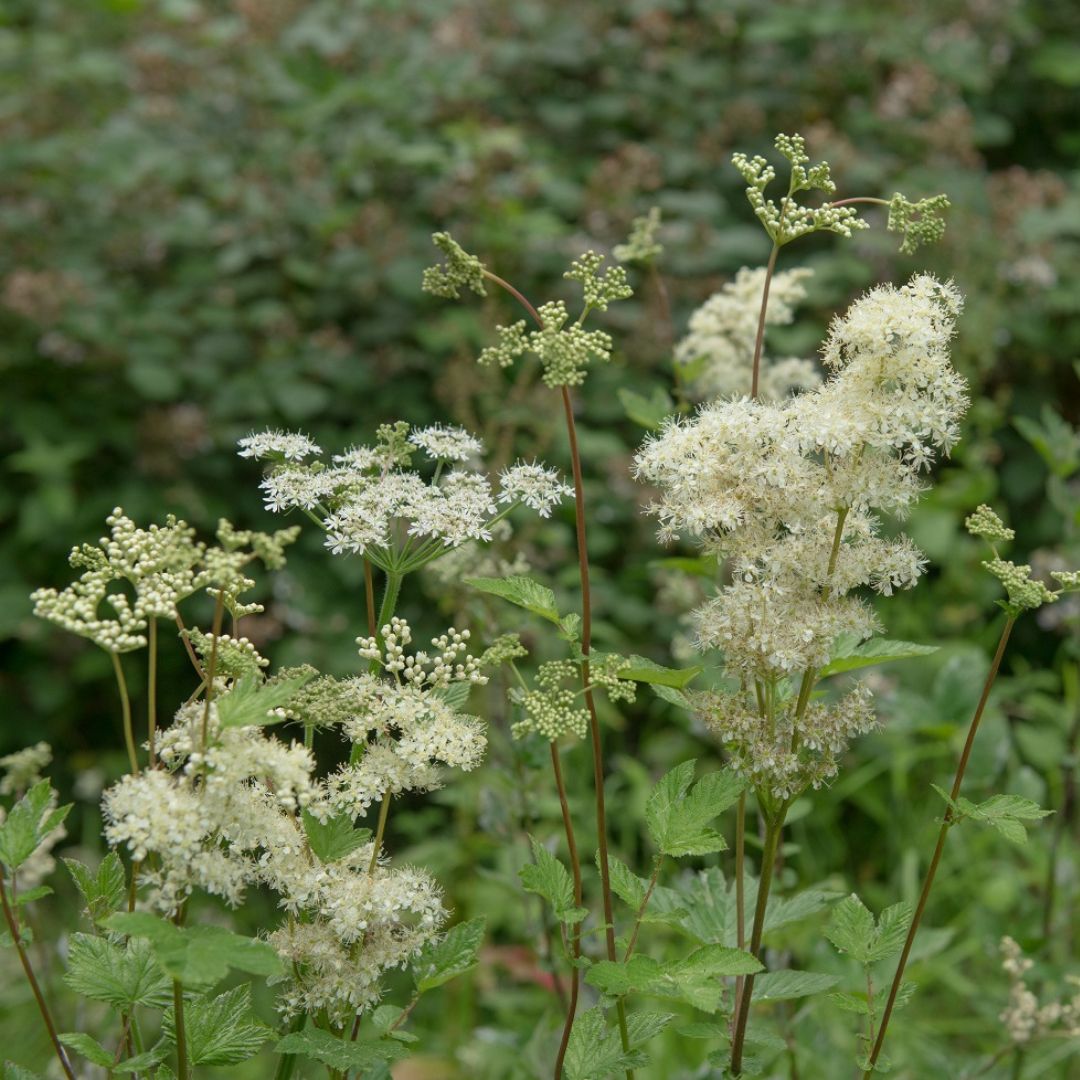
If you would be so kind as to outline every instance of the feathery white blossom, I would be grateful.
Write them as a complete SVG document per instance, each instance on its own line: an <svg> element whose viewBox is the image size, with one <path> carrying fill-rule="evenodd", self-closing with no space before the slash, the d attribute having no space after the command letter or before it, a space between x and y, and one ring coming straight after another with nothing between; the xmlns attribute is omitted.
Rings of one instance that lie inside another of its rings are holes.
<svg viewBox="0 0 1080 1080"><path fill-rule="evenodd" d="M258 459L273 457L281 457L287 460L302 461L307 457L321 453L321 448L304 434L297 432L266 431L254 434L239 440L240 456Z"/></svg>

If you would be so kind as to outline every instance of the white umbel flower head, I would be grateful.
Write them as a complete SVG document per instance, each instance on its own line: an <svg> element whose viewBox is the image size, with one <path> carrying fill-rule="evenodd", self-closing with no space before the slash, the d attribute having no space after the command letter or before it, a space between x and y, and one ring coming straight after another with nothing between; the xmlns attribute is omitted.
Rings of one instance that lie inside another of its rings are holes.
<svg viewBox="0 0 1080 1080"><path fill-rule="evenodd" d="M238 456L257 459L280 458L291 461L303 461L305 458L322 453L321 448L307 436L298 432L267 431L254 433L237 441L240 448Z"/></svg>
<svg viewBox="0 0 1080 1080"><path fill-rule="evenodd" d="M429 427L413 430L408 437L409 442L422 450L432 461L465 461L482 453L484 448L481 441L461 427L437 424Z"/></svg>

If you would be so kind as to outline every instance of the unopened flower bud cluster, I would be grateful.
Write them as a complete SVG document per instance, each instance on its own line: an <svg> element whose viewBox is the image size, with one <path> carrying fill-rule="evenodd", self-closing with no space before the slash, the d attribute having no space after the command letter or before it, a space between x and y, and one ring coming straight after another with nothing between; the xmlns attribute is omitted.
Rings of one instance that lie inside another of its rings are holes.
<svg viewBox="0 0 1080 1080"><path fill-rule="evenodd" d="M438 637L431 639L431 646L440 651L432 655L424 651L408 654L405 649L412 643L412 633L408 622L395 616L389 624L382 628L382 642L376 637L358 637L357 642L361 658L373 661L389 674L417 687L445 688L453 682L464 681L481 685L487 684L488 678L481 671L480 661L466 652L471 634L468 629L460 631L452 627Z"/></svg>

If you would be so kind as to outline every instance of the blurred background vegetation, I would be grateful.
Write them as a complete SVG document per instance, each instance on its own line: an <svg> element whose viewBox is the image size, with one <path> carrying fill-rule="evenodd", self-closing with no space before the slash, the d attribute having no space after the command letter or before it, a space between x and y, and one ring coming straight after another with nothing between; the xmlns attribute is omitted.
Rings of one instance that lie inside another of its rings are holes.
<svg viewBox="0 0 1080 1080"><path fill-rule="evenodd" d="M954 278L968 297L955 355L974 392L966 438L906 527L934 562L929 580L883 610L891 636L945 645L933 658L878 680L887 728L861 743L833 789L814 796L792 829L785 874L861 892L874 907L914 893L938 809L927 782L942 779L986 668L996 597L960 524L977 502L992 501L1018 530L1016 552L1048 566L1077 565L1080 384L1080 14L1072 0L795 0L513 0L2 0L0 29L0 754L43 737L58 747L58 783L85 800L81 841L94 845L96 789L122 768L109 661L90 646L31 619L29 591L68 582L68 548L97 536L115 504L145 524L172 512L211 532L219 516L267 529L253 466L235 457L235 439L265 425L301 428L333 450L368 438L381 421L456 421L485 434L498 462L535 454L566 465L556 399L527 374L480 372L472 361L497 321L517 316L502 298L449 306L419 292L432 230L446 228L532 297L563 295L562 269L586 246L608 251L650 205L663 209L661 273L674 315L669 322L655 280L606 318L617 344L614 363L592 375L580 399L600 646L666 657L700 582L664 565L627 466L644 432L625 411L616 390L671 389L671 346L691 310L741 267L763 263L768 250L729 162L731 151L768 152L775 131L801 131L813 157L830 160L841 196L948 193L953 203L945 243L907 258L880 226L849 241L805 240L783 258L814 269L808 315L772 338L776 353L812 355L832 314L868 285L926 269ZM1037 952L1052 982L1076 962L1076 611L1063 606L1021 628L971 775L972 790L1028 793L1059 813L1021 853L979 833L956 835L931 921L950 930L914 977L927 987L894 1029L905 1076L935 1076L996 1049L1007 985L998 972L997 939L1007 932ZM392 843L439 873L457 910L492 914L492 959L441 1015L419 1011L433 1076L523 1077L544 995L511 943L529 937L540 914L516 890L525 824L558 814L529 747L511 747L495 692L492 767L395 817ZM278 663L308 661L340 675L352 670L363 613L359 564L329 556L309 529L246 632ZM635 820L650 776L689 756L717 757L686 717L642 693L639 705L607 718L624 853L637 851ZM570 517L517 535L538 575L574 589ZM469 616L481 634L492 615L432 573L402 603L420 621ZM800 1039L829 1061L849 1060L851 1018L791 1012ZM792 941L803 967L843 970L811 925ZM21 990L0 1011L0 1045L28 1038ZM1058 1045L1023 1075L1075 1076ZM162 681L178 701L189 693L179 648ZM587 832L586 759L578 753L580 821ZM696 1057L672 1043L669 1076Z"/></svg>

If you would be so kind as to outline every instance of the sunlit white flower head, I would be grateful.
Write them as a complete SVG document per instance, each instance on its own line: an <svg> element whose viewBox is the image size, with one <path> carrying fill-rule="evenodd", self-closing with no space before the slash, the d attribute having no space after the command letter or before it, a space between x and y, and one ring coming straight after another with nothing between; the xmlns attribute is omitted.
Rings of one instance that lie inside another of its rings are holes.
<svg viewBox="0 0 1080 1080"><path fill-rule="evenodd" d="M565 498L574 496L574 490L564 483L556 470L535 462L530 463L520 462L500 473L500 490L498 501L502 503L520 502L534 510L543 518L550 516L551 510Z"/></svg>
<svg viewBox="0 0 1080 1080"><path fill-rule="evenodd" d="M240 439L238 444L241 448L238 454L242 457L261 459L277 457L292 461L301 461L310 456L320 454L322 449L304 434L297 432L285 432L268 430Z"/></svg>
<svg viewBox="0 0 1080 1080"><path fill-rule="evenodd" d="M434 461L464 461L482 453L484 448L481 441L461 427L437 424L423 429L414 429L408 436L409 442L421 449Z"/></svg>

